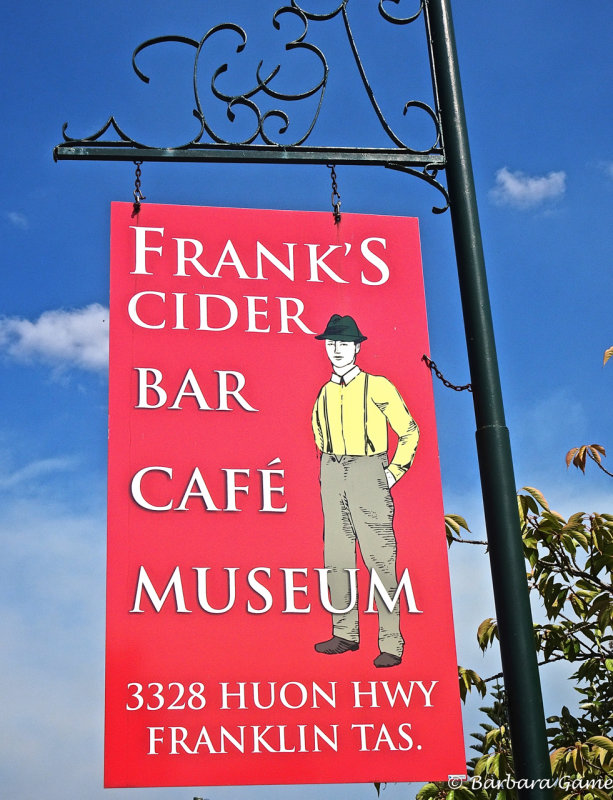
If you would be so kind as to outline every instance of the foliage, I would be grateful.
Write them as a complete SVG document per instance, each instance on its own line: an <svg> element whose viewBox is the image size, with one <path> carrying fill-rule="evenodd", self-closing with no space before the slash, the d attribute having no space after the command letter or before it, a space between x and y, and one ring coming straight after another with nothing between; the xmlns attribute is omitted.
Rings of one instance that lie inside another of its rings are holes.
<svg viewBox="0 0 613 800"><path fill-rule="evenodd" d="M464 518L458 515L450 514L445 516L445 526L448 546L451 546L452 542L461 540L461 529L471 532Z"/></svg>
<svg viewBox="0 0 613 800"><path fill-rule="evenodd" d="M601 457L606 457L606 453L603 445L594 444L571 448L566 455L566 464L568 469L571 463L585 474L586 461L588 456L603 472L613 478L613 474L602 465ZM603 360L603 367L613 356L613 347L609 347L604 353Z"/></svg>
<svg viewBox="0 0 613 800"><path fill-rule="evenodd" d="M531 594L539 598L547 621L534 625L535 643L540 666L563 660L575 666L570 680L580 696L579 713L576 717L564 705L558 715L549 717L547 730L553 776L561 781L553 793L557 800L611 800L611 793L589 782L613 776L613 741L610 737L613 726L613 515L579 512L566 519L552 509L538 490L527 486L518 498L528 582ZM481 724L481 732L472 734L477 755L468 763L468 773L472 780L460 786L443 783L428 783L417 794L418 800L516 800L517 792L513 785L514 772L504 691L498 683L499 676L483 679L472 670L459 667L460 693L463 700L474 687L484 697L487 684L496 680L491 705L481 708L488 721ZM498 637L496 619L486 618L477 630L478 645L485 651ZM463 519L452 515L446 518L448 542L469 541L462 538L460 529L469 530ZM582 779L581 787L571 782Z"/></svg>
<svg viewBox="0 0 613 800"><path fill-rule="evenodd" d="M458 667L459 679L460 695L463 702L466 700L467 694L473 687L480 693L482 697L485 697L487 690L486 685L482 678L473 670L468 669L461 667Z"/></svg>
<svg viewBox="0 0 613 800"><path fill-rule="evenodd" d="M586 461L588 456L604 472L613 478L613 473L606 470L602 464L601 457L606 455L605 449L602 445L594 444L571 448L566 455L566 464L568 468L571 463L585 474Z"/></svg>

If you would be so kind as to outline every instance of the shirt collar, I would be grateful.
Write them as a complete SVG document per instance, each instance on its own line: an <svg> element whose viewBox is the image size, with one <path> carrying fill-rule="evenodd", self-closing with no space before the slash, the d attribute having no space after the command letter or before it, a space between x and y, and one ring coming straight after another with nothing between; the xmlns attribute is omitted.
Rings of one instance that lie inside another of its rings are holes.
<svg viewBox="0 0 613 800"><path fill-rule="evenodd" d="M331 377L331 381L337 384L339 384L343 381L345 385L349 384L361 371L357 365L353 365L355 366L342 377L333 372Z"/></svg>

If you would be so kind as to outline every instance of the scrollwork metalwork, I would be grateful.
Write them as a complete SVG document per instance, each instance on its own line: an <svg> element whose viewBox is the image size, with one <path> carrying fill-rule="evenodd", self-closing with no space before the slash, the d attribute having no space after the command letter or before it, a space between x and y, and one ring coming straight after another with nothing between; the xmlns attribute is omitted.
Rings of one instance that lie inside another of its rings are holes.
<svg viewBox="0 0 613 800"><path fill-rule="evenodd" d="M79 139L69 137L66 133L68 122L64 123L62 127L62 133L64 141L70 143L102 143L106 146L116 146L124 143L145 148L146 145L138 142L127 135L121 128L113 116L110 116L105 124L96 132L88 137L83 137ZM109 129L113 129L121 141L106 141L102 142L101 138Z"/></svg>
<svg viewBox="0 0 613 800"><path fill-rule="evenodd" d="M199 124L196 135L182 144L164 148L153 148L129 136L112 115L100 130L88 137L75 138L67 134L67 123L62 130L64 145L58 145L53 152L56 158L80 156L67 154L70 145L95 146L97 155L103 147L116 152L124 145L144 151L138 158L154 160L152 153L163 153L164 157L202 149L230 151L227 160L240 148L241 160L248 159L248 152L274 147L287 151L307 151L313 154L312 161L319 164L315 151L322 149L304 147L321 115L330 72L327 60L321 49L306 39L311 22L324 22L340 16L361 82L381 127L399 154L403 154L403 164L394 158L384 165L415 175L441 191L448 203L447 192L436 178L438 170L444 167L444 154L436 88L434 84L434 107L421 100L410 100L404 104L401 115L416 111L433 123L433 143L425 149L413 147L395 130L385 116L370 82L350 22L348 11L350 0L330 0L330 9L316 12L308 8L309 0L289 0L289 5L282 6L273 13L272 24L276 32L281 30L285 16L299 21L300 31L284 40L283 49L290 59L295 52L310 59L318 72L309 85L290 91L282 86L283 76L289 73L286 62L264 69L264 59L259 60L253 82L239 91L228 90L223 84L230 71L228 59L214 69L209 67L212 40L223 33L237 37L234 53L238 56L247 49L247 34L243 27L229 22L214 26L199 39L173 34L152 38L137 46L132 57L132 66L139 79L147 84L151 81L138 62L142 52L161 43L179 44L194 49L193 77L194 115ZM423 15L428 29L427 0L406 0L419 6L408 15L393 14L390 5L399 6L404 0L378 0L378 12L384 20L395 25L408 25ZM202 91L202 76L210 75L210 97L219 102L217 108L208 100L204 102ZM367 152L358 148L336 148L346 154ZM115 142L103 139L108 130L113 130L118 138ZM228 122L220 126L220 110ZM301 111L291 119L289 108Z"/></svg>
<svg viewBox="0 0 613 800"><path fill-rule="evenodd" d="M361 79L372 106L379 119L381 125L391 140L395 143L397 147L406 149L409 153L416 153L425 154L436 151L440 141L440 128L438 118L433 109L422 101L408 101L404 108L404 116L409 108L420 108L426 112L434 122L436 137L433 145L425 150L414 149L410 147L396 135L387 121L377 101L374 93L368 80L366 72L362 64L346 11L346 7L343 7L343 18L347 35ZM418 14L411 18L401 20L393 18L393 22L402 24L410 22L420 16ZM386 20L391 18L385 13L382 6L383 0L379 1L379 11Z"/></svg>
<svg viewBox="0 0 613 800"><path fill-rule="evenodd" d="M408 17L396 17L389 13L384 7L384 3L389 2L395 3L397 6L401 0L379 0L379 4L378 8L381 15L388 21L394 24L402 25L411 23L418 19L423 12L425 0L420 0L418 11Z"/></svg>
<svg viewBox="0 0 613 800"><path fill-rule="evenodd" d="M441 214L446 212L449 208L450 200L446 187L437 180L437 176L440 169L436 164L426 164L421 171L407 165L387 164L388 168L407 173L426 182L435 188L442 194L445 199L445 205L441 207L439 206L433 206L431 211L435 214Z"/></svg>
<svg viewBox="0 0 613 800"><path fill-rule="evenodd" d="M309 90L292 93L277 91L272 84L281 71L281 64L276 65L265 78L261 76L263 60L260 61L256 70L256 86L238 95L231 95L224 92L217 86L217 79L228 70L228 64L222 64L214 73L211 80L211 92L219 100L226 103L226 114L231 123L235 120L234 107L239 106L250 109L255 116L257 123L255 131L246 139L231 142L218 135L206 118L198 89L198 65L200 56L207 41L220 30L234 30L242 40L235 51L239 53L246 47L247 39L245 31L236 25L225 24L211 29L200 42L196 55L194 71L194 90L197 108L195 114L201 121L211 139L219 144L251 144L259 137L267 145L281 145L281 142L268 135L265 129L265 122L271 118L278 118L282 123L278 133L285 134L290 126L290 119L287 112L279 108L274 108L264 112L251 98L261 94L278 101L292 102L304 100L319 93L319 100L313 117L305 133L296 140L286 144L293 146L299 146L307 139L314 127L320 113L328 77L328 67L324 55L316 46L304 41L308 28L308 20L299 9L284 7L276 11L272 20L274 28L280 31L281 25L279 19L283 14L290 13L300 18L304 27L300 35L284 45L287 52L300 49L313 53L320 63L322 70L322 77Z"/></svg>

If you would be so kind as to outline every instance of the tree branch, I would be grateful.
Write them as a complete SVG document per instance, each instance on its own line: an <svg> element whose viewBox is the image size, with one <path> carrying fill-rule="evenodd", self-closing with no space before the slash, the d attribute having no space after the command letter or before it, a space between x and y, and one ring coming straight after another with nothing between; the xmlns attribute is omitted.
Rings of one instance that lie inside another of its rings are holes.
<svg viewBox="0 0 613 800"><path fill-rule="evenodd" d="M464 543L468 544L481 545L487 547L488 543L487 541L475 540L468 540L461 537L451 536L452 540L459 543Z"/></svg>
<svg viewBox="0 0 613 800"><path fill-rule="evenodd" d="M558 551L550 550L550 554L555 563L552 567L557 567L558 573L567 573L572 576L583 579L587 582L591 582L604 591L610 594L613 588L612 586L604 583L598 578L580 569L574 568L567 559L565 564Z"/></svg>
<svg viewBox="0 0 613 800"><path fill-rule="evenodd" d="M610 472L605 468L602 465L594 456L588 448L587 453L588 455L599 468L606 474L611 477L613 477L613 473Z"/></svg>
<svg viewBox="0 0 613 800"><path fill-rule="evenodd" d="M562 660L566 660L571 663L586 661L595 656L585 654L577 656L572 662L563 654L552 657L546 660L538 662L537 666L539 667ZM499 673L483 679L484 684L494 680L498 680L504 677L503 672L499 672ZM605 659L605 655L599 653L597 657L603 660Z"/></svg>

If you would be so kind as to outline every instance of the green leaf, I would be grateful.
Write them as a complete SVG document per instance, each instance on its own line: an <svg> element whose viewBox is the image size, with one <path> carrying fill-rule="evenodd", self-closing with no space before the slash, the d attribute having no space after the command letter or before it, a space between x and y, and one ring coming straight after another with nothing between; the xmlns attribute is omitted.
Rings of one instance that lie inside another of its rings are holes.
<svg viewBox="0 0 613 800"><path fill-rule="evenodd" d="M477 690L483 698L487 691L485 683L483 680L475 671L458 666L459 682L460 695L463 703L465 702L467 694L474 686Z"/></svg>
<svg viewBox="0 0 613 800"><path fill-rule="evenodd" d="M572 593L570 597L570 602L572 606L573 610L577 615L577 616L582 617L585 609L585 605L579 595Z"/></svg>
<svg viewBox="0 0 613 800"><path fill-rule="evenodd" d="M584 517L586 516L584 512L577 512L569 517L567 524L565 527L569 528L573 527L577 525L582 525Z"/></svg>
<svg viewBox="0 0 613 800"><path fill-rule="evenodd" d="M440 790L439 786L432 782L426 784L417 792L416 796L416 800L430 800L439 796ZM382 785L376 783L374 784L377 789L377 793L379 794L379 787Z"/></svg>
<svg viewBox="0 0 613 800"><path fill-rule="evenodd" d="M460 800L475 800L475 795L467 786L463 785L455 790L456 797Z"/></svg>
<svg viewBox="0 0 613 800"><path fill-rule="evenodd" d="M488 771L492 773L497 777L500 777L500 764L501 754L496 752L492 757L488 764Z"/></svg>
<svg viewBox="0 0 613 800"><path fill-rule="evenodd" d="M470 529L466 521L462 516L454 514L445 515L445 519L449 521L457 532L459 532L459 529L462 528L468 532L470 532Z"/></svg>
<svg viewBox="0 0 613 800"><path fill-rule="evenodd" d="M613 742L610 738L603 736L592 736L586 740L586 743L594 745L605 750L609 753L613 755Z"/></svg>
<svg viewBox="0 0 613 800"><path fill-rule="evenodd" d="M518 495L518 502L522 510L521 513L522 517L527 516L529 510L530 511L535 514L539 513L538 505L531 496L525 495Z"/></svg>
<svg viewBox="0 0 613 800"><path fill-rule="evenodd" d="M564 548L574 557L576 556L576 546L573 540L572 536L567 533L563 533L561 537L561 543Z"/></svg>
<svg viewBox="0 0 613 800"><path fill-rule="evenodd" d="M498 630L496 620L487 617L479 626L477 633L477 639L480 647L484 652L490 644L494 638L498 636Z"/></svg>
<svg viewBox="0 0 613 800"><path fill-rule="evenodd" d="M540 491L532 487L524 486L523 490L527 491L537 502L542 508L549 510L549 505Z"/></svg>
<svg viewBox="0 0 613 800"><path fill-rule="evenodd" d="M566 752L566 747L561 747L554 751L550 756L552 774L556 775L556 770L558 769L559 765L563 764L565 758Z"/></svg>
<svg viewBox="0 0 613 800"><path fill-rule="evenodd" d="M486 768L489 757L488 755L484 755L479 759L475 765L474 770L474 774L478 776L482 774Z"/></svg>

